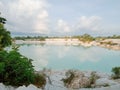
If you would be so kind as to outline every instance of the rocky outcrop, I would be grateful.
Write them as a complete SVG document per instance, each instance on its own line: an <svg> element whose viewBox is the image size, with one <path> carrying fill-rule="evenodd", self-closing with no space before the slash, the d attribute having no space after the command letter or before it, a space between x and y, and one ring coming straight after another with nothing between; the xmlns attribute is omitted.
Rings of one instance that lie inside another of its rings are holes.
<svg viewBox="0 0 120 90"><path fill-rule="evenodd" d="M63 79L63 81L66 87L71 88L77 89L82 88L91 87L96 86L94 85L96 80L98 77L95 73L96 72L92 72L90 76L88 77L89 76L85 76L85 74L83 72L79 71L70 71L66 72L66 77L67 78Z"/></svg>
<svg viewBox="0 0 120 90"><path fill-rule="evenodd" d="M64 83L64 85L68 88L76 89L85 88L97 88L106 87L114 85L117 85L118 83L119 82L114 82L116 81L110 79L109 75L103 74L96 72L89 72L85 73L87 72L76 71L72 70L73 71L67 71L66 73L66 77L63 79L62 79Z"/></svg>

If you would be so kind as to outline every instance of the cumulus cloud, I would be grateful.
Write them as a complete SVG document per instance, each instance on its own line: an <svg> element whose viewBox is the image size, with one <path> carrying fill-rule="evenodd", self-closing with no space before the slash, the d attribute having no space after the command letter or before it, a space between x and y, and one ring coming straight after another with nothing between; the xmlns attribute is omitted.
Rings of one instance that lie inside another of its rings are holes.
<svg viewBox="0 0 120 90"><path fill-rule="evenodd" d="M2 7L2 2L0 2L0 7Z"/></svg>
<svg viewBox="0 0 120 90"><path fill-rule="evenodd" d="M88 30L95 31L100 30L101 26L101 20L102 18L98 16L90 16L92 17L81 16L77 24L76 26L75 24L76 28L76 29L83 30Z"/></svg>
<svg viewBox="0 0 120 90"><path fill-rule="evenodd" d="M87 33L92 32L96 32L101 30L102 28L101 29L102 25L101 21L102 23L102 18L98 16L92 16L88 17L84 16L82 16L77 20L79 21L73 22L76 24L71 25L64 21L65 20L60 19L58 20L57 25L57 30L62 33L77 33L79 29L80 32L87 32L85 33L89 32Z"/></svg>
<svg viewBox="0 0 120 90"><path fill-rule="evenodd" d="M44 10L39 14L38 14L35 26L35 32L39 32L40 29L40 32L47 33L49 33L48 29L49 29L48 25L49 27L48 22L49 22L48 18L48 14L46 10Z"/></svg>
<svg viewBox="0 0 120 90"><path fill-rule="evenodd" d="M8 29L9 27L11 31L22 32L28 32L35 33L33 32L42 33L48 33L48 28L49 16L47 11L48 3L44 0L15 0L11 2L9 0L6 4L3 0L0 4L1 7L2 5L2 10L1 10L4 14L6 18L7 16L8 24L7 22Z"/></svg>
<svg viewBox="0 0 120 90"><path fill-rule="evenodd" d="M0 10L2 14L7 20L7 22L6 27L12 32L17 32L34 33L51 34L55 33L56 35L61 34L65 35L66 33L69 34L75 33L79 34L81 32L90 33L88 32L100 31L101 29L101 17L97 16L89 16L91 17L82 16L77 20L79 21L73 22L76 24L71 25L71 23L67 22L66 21L62 19L59 19L58 18L56 27L54 26L51 29L51 25L55 25L50 20L49 22L49 17L48 8L50 5L45 1L47 0L13 0L12 2L8 0L1 0L0 3ZM54 18L50 18L51 20ZM51 30L53 29L54 31Z"/></svg>
<svg viewBox="0 0 120 90"><path fill-rule="evenodd" d="M66 33L67 33L71 31L71 28L68 24L68 23L61 19L59 19L57 23L57 27L59 31L57 32Z"/></svg>

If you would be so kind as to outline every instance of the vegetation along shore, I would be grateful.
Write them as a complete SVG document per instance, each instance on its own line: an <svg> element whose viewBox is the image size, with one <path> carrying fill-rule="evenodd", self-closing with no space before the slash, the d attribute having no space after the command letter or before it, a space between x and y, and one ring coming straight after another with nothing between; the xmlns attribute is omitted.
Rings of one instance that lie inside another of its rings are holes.
<svg viewBox="0 0 120 90"><path fill-rule="evenodd" d="M42 43L54 45L81 45L87 47L94 46L98 46L110 49L116 50L120 50L120 36L118 35L109 36L105 37L92 37L92 36L88 34L83 34L85 35L77 36L73 36L57 37L47 37L49 36L44 37L40 36L32 37L28 36L24 37L14 37L13 41L17 44L37 44Z"/></svg>

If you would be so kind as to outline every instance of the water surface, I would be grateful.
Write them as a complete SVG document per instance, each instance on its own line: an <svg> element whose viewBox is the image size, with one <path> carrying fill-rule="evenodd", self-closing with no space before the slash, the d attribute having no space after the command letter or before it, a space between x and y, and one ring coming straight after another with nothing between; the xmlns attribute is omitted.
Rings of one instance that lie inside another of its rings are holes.
<svg viewBox="0 0 120 90"><path fill-rule="evenodd" d="M57 70L70 69L87 70L91 70L103 72L110 73L112 68L112 67L119 66L120 66L120 51L116 51L103 48L99 47L91 47L87 48L79 45L78 46L66 45L54 45L36 44L23 44L25 45L20 45L19 52L24 55L34 60L32 63L33 63L35 70L40 70L44 68L48 68Z"/></svg>

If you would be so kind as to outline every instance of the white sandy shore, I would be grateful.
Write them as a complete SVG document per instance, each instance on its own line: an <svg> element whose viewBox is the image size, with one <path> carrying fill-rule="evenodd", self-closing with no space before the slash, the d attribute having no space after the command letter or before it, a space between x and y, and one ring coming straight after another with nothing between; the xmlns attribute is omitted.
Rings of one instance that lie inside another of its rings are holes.
<svg viewBox="0 0 120 90"><path fill-rule="evenodd" d="M94 41L87 43L89 42L84 43L86 42L79 41L79 39L66 39L60 38L58 39L46 39L45 41L31 40L24 40L26 41L20 40L16 40L15 43L18 44L38 44L43 43L47 45L81 45L85 47L96 46L98 46L110 49L116 50L120 50L120 39L106 39L102 41ZM102 44L99 42L111 42L116 44L116 45Z"/></svg>
<svg viewBox="0 0 120 90"><path fill-rule="evenodd" d="M85 43L84 44L81 40L80 42L79 39L66 39L68 40L64 39L46 39L45 41L31 40L24 40L26 41L20 40L16 40L15 43L18 44L37 44L44 43L48 45L82 45L88 47L94 45L95 42Z"/></svg>

